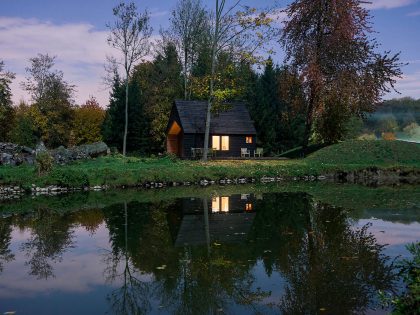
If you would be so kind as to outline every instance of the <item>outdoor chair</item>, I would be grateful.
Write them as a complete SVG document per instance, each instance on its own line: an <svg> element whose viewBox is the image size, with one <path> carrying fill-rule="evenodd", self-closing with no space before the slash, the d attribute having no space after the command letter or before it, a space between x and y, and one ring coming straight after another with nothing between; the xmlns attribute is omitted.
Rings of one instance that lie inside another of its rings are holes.
<svg viewBox="0 0 420 315"><path fill-rule="evenodd" d="M254 150L254 157L262 157L263 155L263 148L256 148L258 149Z"/></svg>
<svg viewBox="0 0 420 315"><path fill-rule="evenodd" d="M246 148L241 148L241 157L251 157L251 155L250 151Z"/></svg>

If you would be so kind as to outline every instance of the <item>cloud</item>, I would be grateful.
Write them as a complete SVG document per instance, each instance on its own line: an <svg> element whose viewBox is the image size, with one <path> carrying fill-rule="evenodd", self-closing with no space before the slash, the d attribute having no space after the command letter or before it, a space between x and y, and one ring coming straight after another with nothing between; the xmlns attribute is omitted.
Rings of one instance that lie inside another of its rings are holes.
<svg viewBox="0 0 420 315"><path fill-rule="evenodd" d="M407 6L412 4L418 2L418 0L370 0L371 3L369 3L365 4L365 7L372 10L379 9L390 9Z"/></svg>
<svg viewBox="0 0 420 315"><path fill-rule="evenodd" d="M406 15L408 16L420 16L420 10L412 12L411 12Z"/></svg>
<svg viewBox="0 0 420 315"><path fill-rule="evenodd" d="M394 98L406 97L407 96L412 97L416 99L420 99L420 69L417 70L408 74L404 74L402 78L397 80L396 87L397 91L402 94L400 94L393 92L387 95L385 99Z"/></svg>
<svg viewBox="0 0 420 315"><path fill-rule="evenodd" d="M28 59L40 53L56 56L56 68L63 71L65 80L76 85L76 102L80 104L85 102L91 96L95 96L102 106L107 106L110 91L103 86L104 66L107 55L118 55L118 52L107 44L108 31L104 30L99 30L89 23L56 24L46 21L41 21L37 19L26 19L15 17L0 17L0 36L1 58L5 61L6 69L15 72L17 76L12 85L13 99L16 104L21 100L29 100L28 94L20 88L20 83L25 77L25 68L29 63ZM158 12L155 14L164 14Z"/></svg>

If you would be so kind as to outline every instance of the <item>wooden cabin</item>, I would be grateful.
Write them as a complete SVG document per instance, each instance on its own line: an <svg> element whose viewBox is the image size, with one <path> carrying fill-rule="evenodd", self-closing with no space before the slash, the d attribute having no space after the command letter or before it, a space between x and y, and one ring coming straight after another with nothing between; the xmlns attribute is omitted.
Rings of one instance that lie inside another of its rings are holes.
<svg viewBox="0 0 420 315"><path fill-rule="evenodd" d="M226 157L241 157L241 149L249 152L252 157L256 149L256 131L245 104L240 102L230 104L227 110L220 111L212 114L210 126L210 133L209 146L214 156L223 158ZM204 147L204 140L207 105L207 101L192 101L176 100L173 105L166 133L167 137L167 152L175 154L182 158L197 158L196 153L202 151Z"/></svg>

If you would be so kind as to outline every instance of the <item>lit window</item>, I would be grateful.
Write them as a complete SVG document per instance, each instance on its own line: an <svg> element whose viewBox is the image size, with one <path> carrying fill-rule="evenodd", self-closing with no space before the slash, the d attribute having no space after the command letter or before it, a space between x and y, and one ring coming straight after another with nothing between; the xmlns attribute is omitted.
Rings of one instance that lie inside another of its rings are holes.
<svg viewBox="0 0 420 315"><path fill-rule="evenodd" d="M213 198L212 199L212 212L219 212L220 210L220 199L219 197L215 197Z"/></svg>
<svg viewBox="0 0 420 315"><path fill-rule="evenodd" d="M212 146L213 150L217 150L228 151L229 149L229 136L212 136Z"/></svg>
<svg viewBox="0 0 420 315"><path fill-rule="evenodd" d="M246 206L245 210L248 211L252 211L252 207L253 208L251 203L247 203Z"/></svg>
<svg viewBox="0 0 420 315"><path fill-rule="evenodd" d="M229 212L229 197L222 197L221 200L221 211L224 212Z"/></svg>
<svg viewBox="0 0 420 315"><path fill-rule="evenodd" d="M221 137L222 139L221 144L222 144L221 146L223 151L228 151L229 149L229 136L223 136Z"/></svg>
<svg viewBox="0 0 420 315"><path fill-rule="evenodd" d="M220 150L220 136L212 136L212 146L213 150Z"/></svg>
<svg viewBox="0 0 420 315"><path fill-rule="evenodd" d="M246 139L246 143L248 144L252 144L253 142L253 137L251 136L247 136Z"/></svg>

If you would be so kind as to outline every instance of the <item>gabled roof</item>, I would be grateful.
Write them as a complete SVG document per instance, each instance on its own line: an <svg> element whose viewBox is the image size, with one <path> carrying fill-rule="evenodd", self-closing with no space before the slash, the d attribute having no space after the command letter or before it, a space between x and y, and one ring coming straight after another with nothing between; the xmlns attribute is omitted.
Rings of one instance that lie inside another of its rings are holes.
<svg viewBox="0 0 420 315"><path fill-rule="evenodd" d="M247 134L255 136L256 132L253 122L250 117L249 113L244 103L236 102L238 103L230 103L231 107L227 110L212 114L210 126L210 134L243 135ZM176 100L174 104L184 133L205 133L205 126L207 107L207 101L192 101Z"/></svg>

